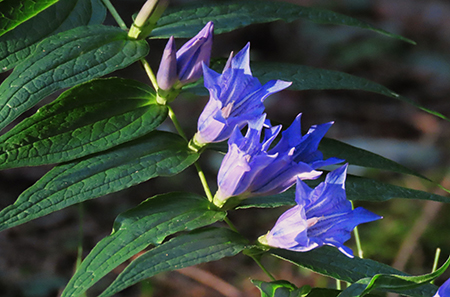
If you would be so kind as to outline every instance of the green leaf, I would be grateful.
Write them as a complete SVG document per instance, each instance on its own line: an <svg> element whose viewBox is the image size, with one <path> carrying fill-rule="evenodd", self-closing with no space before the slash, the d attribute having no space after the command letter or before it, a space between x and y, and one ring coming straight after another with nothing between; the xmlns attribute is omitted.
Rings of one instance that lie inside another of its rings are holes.
<svg viewBox="0 0 450 297"><path fill-rule="evenodd" d="M70 296L79 296L100 279L119 265L151 244L160 244L169 235L185 230L191 230L211 224L226 217L226 213L221 211L214 211L209 209L209 203L207 199L197 195L188 193L170 193L149 198L138 206L118 216L115 222L112 234L99 242L84 260L66 287L61 297Z"/></svg>
<svg viewBox="0 0 450 297"><path fill-rule="evenodd" d="M378 290L401 293L403 290L415 288L428 283L443 274L450 264L450 257L439 269L431 273L418 276L409 276L390 274L377 274L372 277L360 279L337 296L342 297L355 297L364 296L373 290Z"/></svg>
<svg viewBox="0 0 450 297"><path fill-rule="evenodd" d="M311 288L308 286L303 287L300 289L288 281L282 280L270 282L266 282L257 280L251 280L252 283L259 289L261 293L261 297L303 297L307 296Z"/></svg>
<svg viewBox="0 0 450 297"><path fill-rule="evenodd" d="M70 87L125 67L138 60L147 54L149 49L147 42L142 40L129 40L126 32L118 28L98 25L80 27L51 36L40 43L33 54L27 59L16 67L12 73L0 86L0 129L2 129L25 111L53 92L62 88Z"/></svg>
<svg viewBox="0 0 450 297"><path fill-rule="evenodd" d="M0 2L0 36L13 29L20 24L31 18L48 7L59 1L57 0L4 0Z"/></svg>
<svg viewBox="0 0 450 297"><path fill-rule="evenodd" d="M396 198L428 200L450 203L450 198L418 190L411 189L380 182L375 180L351 175L347 175L346 184L345 183L347 199L355 201L362 201L381 202ZM243 200L237 208L241 208L242 209L254 207L263 208L271 208L289 205L295 205L295 187L294 187L280 194L260 197L253 197ZM318 180L304 181L311 187L316 187L319 183L324 181L324 176Z"/></svg>
<svg viewBox="0 0 450 297"><path fill-rule="evenodd" d="M353 283L361 279L368 277L372 277L378 274L390 274L404 276L409 276L405 273L397 270L389 266L369 259L349 258L344 255L333 247L324 246L308 252L297 252L279 249L270 250L271 254L277 257L290 262L296 265L306 268L315 272L341 280ZM416 297L428 297L433 296L437 289L436 285L427 284L416 288L402 291L401 294Z"/></svg>
<svg viewBox="0 0 450 297"><path fill-rule="evenodd" d="M346 184L346 191L348 200L361 201L367 201L380 202L389 200L393 198L418 199L421 200L431 200L441 202L450 203L450 198L448 197L426 192L393 185L377 181L372 179L349 175L348 174Z"/></svg>
<svg viewBox="0 0 450 297"><path fill-rule="evenodd" d="M279 79L293 82L290 88L292 90L338 90L342 89L353 90L361 90L380 94L406 102L424 111L446 120L450 121L447 117L435 111L426 108L414 101L406 97L400 95L383 86L366 79L341 72L316 68L307 66L283 63L252 62L252 71L254 76L259 78L263 83L273 79Z"/></svg>
<svg viewBox="0 0 450 297"><path fill-rule="evenodd" d="M99 297L107 297L132 285L144 279L165 271L169 271L207 262L218 260L222 258L235 255L247 247L247 241L240 235L228 229L220 228L207 228L209 229L194 232L179 236L149 251L135 259Z"/></svg>
<svg viewBox="0 0 450 297"><path fill-rule="evenodd" d="M323 154L325 158L335 157L343 159L352 165L385 170L406 174L413 175L429 181L429 179L422 175L410 169L391 160L371 152L345 143L340 141L328 138L323 138L319 145L319 149Z"/></svg>
<svg viewBox="0 0 450 297"><path fill-rule="evenodd" d="M29 221L77 203L122 190L158 176L169 176L179 173L195 162L199 155L188 149L186 141L173 133L154 131L138 139L121 145L113 149L88 157L55 167L36 183L21 194L15 203L7 207L0 212L0 231Z"/></svg>
<svg viewBox="0 0 450 297"><path fill-rule="evenodd" d="M213 21L215 34L219 34L232 31L236 29L257 23L265 23L280 20L287 22L291 22L299 19L303 19L321 24L345 25L367 29L395 38L414 44L414 42L406 38L374 27L369 24L341 14L326 10L310 7L305 7L289 3L282 2L258 1L246 0L248 1L234 1L218 2L208 1L188 6L186 5L168 9L158 22L156 28L152 31L151 38L169 38L172 34L176 37L191 37L197 34L207 22Z"/></svg>
<svg viewBox="0 0 450 297"><path fill-rule="evenodd" d="M305 297L336 297L341 291L339 290L323 288L313 288L309 294Z"/></svg>
<svg viewBox="0 0 450 297"><path fill-rule="evenodd" d="M342 159L352 165L385 170L417 176L428 181L432 181L426 177L406 167L379 155L371 152L348 144L337 140L324 137L319 144L318 150L322 152L324 156L324 159L335 157ZM226 142L210 144L206 148L226 153L228 148L228 147Z"/></svg>
<svg viewBox="0 0 450 297"><path fill-rule="evenodd" d="M101 24L104 20L106 15L106 10L100 0L66 0L58 2L31 19L21 24L11 31L0 37L0 72L6 71L12 68L32 54L39 42L49 36L80 26L97 24Z"/></svg>
<svg viewBox="0 0 450 297"><path fill-rule="evenodd" d="M37 113L21 122L12 129L0 137L0 169L24 166L34 166L68 161L110 148L122 143L138 138L148 133L158 126L166 119L168 111L167 107L157 104L155 92L147 85L136 81L117 78L98 79L77 86L63 93L57 100L39 109Z"/></svg>

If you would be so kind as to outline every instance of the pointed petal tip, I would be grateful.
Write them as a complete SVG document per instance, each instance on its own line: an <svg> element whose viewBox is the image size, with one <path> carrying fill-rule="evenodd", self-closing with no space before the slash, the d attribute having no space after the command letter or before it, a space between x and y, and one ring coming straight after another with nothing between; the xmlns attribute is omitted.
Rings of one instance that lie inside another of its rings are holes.
<svg viewBox="0 0 450 297"><path fill-rule="evenodd" d="M342 166L334 170L327 174L325 181L325 183L332 184L341 184L344 186L345 184L347 171L348 167L348 163L347 163Z"/></svg>

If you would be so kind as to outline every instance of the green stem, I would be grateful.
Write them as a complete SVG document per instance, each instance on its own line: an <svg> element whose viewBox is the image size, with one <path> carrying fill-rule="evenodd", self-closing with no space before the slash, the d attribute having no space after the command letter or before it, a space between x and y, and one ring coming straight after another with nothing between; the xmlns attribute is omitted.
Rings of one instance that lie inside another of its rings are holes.
<svg viewBox="0 0 450 297"><path fill-rule="evenodd" d="M213 201L213 197L206 179L205 175L198 162L195 162L194 164L198 173L201 182L206 195L209 201L211 202ZM176 116L173 110L170 105L165 105L168 107L169 115L169 116L173 123L177 131L181 137L187 141L188 141L186 136L180 125Z"/></svg>
<svg viewBox="0 0 450 297"><path fill-rule="evenodd" d="M195 162L194 164L198 173L198 175L199 177L205 193L208 199L208 201L212 203L213 199L213 196L210 189L206 179L206 177L198 162Z"/></svg>
<svg viewBox="0 0 450 297"><path fill-rule="evenodd" d="M251 255L248 256L251 257L257 264L268 276L272 281L276 281L275 277L265 268L257 258Z"/></svg>
<svg viewBox="0 0 450 297"><path fill-rule="evenodd" d="M174 125L177 131L181 137L183 137L184 140L188 141L188 140L184 132L181 127L177 118L173 110L170 105L166 105L168 109L168 114Z"/></svg>
<svg viewBox="0 0 450 297"><path fill-rule="evenodd" d="M353 231L355 238L356 245L357 247L358 255L362 260L363 256L363 252L359 235L358 227L356 225ZM352 209L354 209L354 205L352 200L351 202L352 206Z"/></svg>
<svg viewBox="0 0 450 297"><path fill-rule="evenodd" d="M226 218L225 216L224 221L227 223L231 230L232 230L237 233L239 233L237 229L231 221L232 220L229 220L227 216Z"/></svg>
<svg viewBox="0 0 450 297"><path fill-rule="evenodd" d="M110 0L102 0L104 4L107 8L120 27L120 28L124 30L128 30L128 29L125 23L118 13L117 11L111 3Z"/></svg>
<svg viewBox="0 0 450 297"><path fill-rule="evenodd" d="M145 58L142 58L140 61L144 68L155 90L158 91L158 86L157 82L156 77L149 64Z"/></svg>
<svg viewBox="0 0 450 297"><path fill-rule="evenodd" d="M76 261L76 270L80 266L82 261L83 243L83 236L84 232L83 228L84 214L84 207L83 203L79 203L78 206L78 217L79 221L78 238L77 258Z"/></svg>
<svg viewBox="0 0 450 297"><path fill-rule="evenodd" d="M336 279L336 288L337 290L341 290L341 281L338 279Z"/></svg>
<svg viewBox="0 0 450 297"><path fill-rule="evenodd" d="M438 265L438 261L440 256L441 249L439 248L437 248L436 251L433 265L432 269L432 273L436 271ZM431 284L435 283L434 282L434 280L430 282L432 283Z"/></svg>

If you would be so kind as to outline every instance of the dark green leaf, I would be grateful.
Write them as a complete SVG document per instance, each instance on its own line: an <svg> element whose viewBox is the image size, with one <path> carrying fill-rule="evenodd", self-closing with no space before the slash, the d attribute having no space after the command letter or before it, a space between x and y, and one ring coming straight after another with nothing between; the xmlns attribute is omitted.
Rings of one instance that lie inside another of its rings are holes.
<svg viewBox="0 0 450 297"><path fill-rule="evenodd" d="M270 250L270 253L275 256L297 265L311 270L321 274L345 281L353 283L363 278L372 277L377 274L392 274L404 276L409 276L405 273L397 270L389 266L369 259L349 258L344 255L333 247L324 246L308 252L297 252L279 249ZM437 291L437 287L431 284L427 284L417 288L402 291L402 294L415 297L431 297Z"/></svg>
<svg viewBox="0 0 450 297"><path fill-rule="evenodd" d="M372 152L350 145L340 141L328 138L323 138L319 145L319 149L323 154L325 158L335 157L343 159L352 165L387 170L400 173L413 175L429 181L429 179L418 173L406 167Z"/></svg>
<svg viewBox="0 0 450 297"><path fill-rule="evenodd" d="M312 288L309 293L304 293L303 295L301 291L294 292L299 294L295 295L288 295L286 296L293 297L334 297L338 296L341 291L340 290L324 288ZM365 296L372 297L379 297L379 295L378 295L369 294ZM271 284L269 283L264 283L267 284Z"/></svg>
<svg viewBox="0 0 450 297"><path fill-rule="evenodd" d="M191 230L211 224L225 217L225 212L210 210L208 200L195 194L185 193L171 193L156 196L146 200L138 206L118 216L114 224L113 233L99 242L84 260L66 287L61 296L79 296L100 279L119 265L151 244L159 244L169 235L185 230Z"/></svg>
<svg viewBox="0 0 450 297"><path fill-rule="evenodd" d="M88 157L55 167L31 187L21 194L15 203L7 207L0 212L0 231L26 222L83 201L95 198L127 188L158 176L169 176L179 173L192 164L198 159L198 155L187 148L187 143L180 137L171 133L158 131L154 131L138 139L121 145L113 149Z"/></svg>
<svg viewBox="0 0 450 297"><path fill-rule="evenodd" d="M414 175L423 179L430 181L428 178L408 168L393 161L371 152L345 143L334 139L327 138L323 138L319 145L318 150L322 152L325 159L327 158L336 157L344 160L350 164L359 166L379 169L391 171L406 174ZM226 153L228 147L226 142L210 144L206 148L219 151Z"/></svg>
<svg viewBox="0 0 450 297"><path fill-rule="evenodd" d="M450 203L450 198L418 190L411 189L380 182L372 179L359 177L351 175L347 175L346 185L346 191L347 199L355 201L363 201L380 202L389 200L395 198L415 199L424 200L430 200L448 203ZM249 208L253 207L264 208L270 208L289 205L295 205L295 188L293 187L285 192L275 195L259 197L252 197L242 201L238 208ZM305 181L310 187L315 187L325 179L323 177L317 180Z"/></svg>
<svg viewBox="0 0 450 297"><path fill-rule="evenodd" d="M125 67L138 60L147 54L149 49L147 42L143 40L129 40L126 32L118 28L98 25L80 27L51 36L40 43L33 54L27 59L16 67L12 73L0 86L0 129L4 128L22 113L50 94L59 89L73 86Z"/></svg>
<svg viewBox="0 0 450 297"><path fill-rule="evenodd" d="M306 7L284 2L277 2L246 0L248 1L236 1L216 2L210 1L188 6L182 6L167 10L164 16L158 21L157 27L152 31L151 38L167 38L173 35L176 37L193 37L208 21L214 21L215 30L215 34L219 34L232 31L236 29L257 23L265 23L280 20L287 22L291 22L299 19L303 19L321 24L326 24L345 25L367 29L392 37L400 39L414 44L414 42L406 38L374 27L366 23L344 15L330 11L311 7Z"/></svg>
<svg viewBox="0 0 450 297"><path fill-rule="evenodd" d="M309 294L305 297L336 297L341 291L333 289L319 288L313 288Z"/></svg>
<svg viewBox="0 0 450 297"><path fill-rule="evenodd" d="M37 113L21 122L5 134L0 137L0 169L24 166L32 166L69 161L77 158L108 149L122 143L135 139L148 133L161 124L167 116L168 107L157 104L155 93L148 85L135 81L116 78L94 80L75 87L63 93L56 101L41 108Z"/></svg>
<svg viewBox="0 0 450 297"><path fill-rule="evenodd" d="M251 67L254 76L259 78L263 83L273 79L279 79L293 82L290 88L292 90L338 90L342 89L353 90L359 90L373 92L406 102L422 110L449 121L450 119L439 113L426 108L420 105L416 102L406 97L400 95L383 86L366 79L341 72L310 67L309 66L289 64L260 62L252 62Z"/></svg>
<svg viewBox="0 0 450 297"><path fill-rule="evenodd" d="M355 297L364 296L373 290L378 290L401 293L403 290L416 288L422 285L426 284L440 276L450 266L450 257L444 265L434 272L428 274L417 276L409 276L390 274L377 274L372 277L364 278L357 281L341 293L338 297Z"/></svg>
<svg viewBox="0 0 450 297"><path fill-rule="evenodd" d="M57 0L38 0L40 1L32 0L4 0L0 2L0 36L13 29L20 24L31 18L48 7L59 1Z"/></svg>
<svg viewBox="0 0 450 297"><path fill-rule="evenodd" d="M450 198L418 190L410 189L381 182L371 179L348 175L346 183L346 191L348 200L363 201L367 201L380 202L389 200L393 198L401 198L412 199L429 200L450 203Z"/></svg>
<svg viewBox="0 0 450 297"><path fill-rule="evenodd" d="M132 285L144 279L165 271L169 271L207 262L218 260L222 258L235 255L246 248L247 241L238 234L228 229L218 228L210 228L206 230L192 232L192 233L179 236L151 250L135 259L99 297L107 297Z"/></svg>
<svg viewBox="0 0 450 297"><path fill-rule="evenodd" d="M261 293L261 297L297 297L306 296L311 289L309 286L300 289L291 283L287 281L283 280L270 282L265 282L257 280L252 280L252 283L259 289Z"/></svg>
<svg viewBox="0 0 450 297"><path fill-rule="evenodd" d="M59 2L40 13L36 16L0 37L0 72L7 71L32 54L39 42L49 36L80 26L98 24L102 23L106 15L106 10L100 0L65 0Z"/></svg>

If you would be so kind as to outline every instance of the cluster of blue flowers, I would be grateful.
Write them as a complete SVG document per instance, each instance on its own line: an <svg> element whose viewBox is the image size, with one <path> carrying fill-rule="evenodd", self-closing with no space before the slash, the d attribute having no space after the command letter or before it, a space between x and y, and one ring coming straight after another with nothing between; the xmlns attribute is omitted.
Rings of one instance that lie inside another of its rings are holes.
<svg viewBox="0 0 450 297"><path fill-rule="evenodd" d="M194 147L202 147L209 143L228 141L228 151L223 160L217 177L218 189L212 202L219 207L223 207L230 198L243 199L253 196L271 195L281 193L296 183L296 205L281 215L273 228L265 235L260 237L259 242L268 246L297 251L307 251L325 245L335 246L347 256L353 257L352 251L342 244L350 238L351 231L359 224L380 219L381 217L363 208L352 209L351 203L346 199L345 188L347 164L329 173L324 181L314 189L309 188L302 180L317 179L323 172L316 170L324 166L340 163L345 161L337 158L324 159L318 148L319 143L333 123L328 123L312 126L305 135L301 135L300 114L286 130L282 132L281 137L276 144L272 145L282 129L282 125L272 126L265 113L263 101L270 95L287 88L292 83L279 80L272 80L263 85L252 74L250 67L250 43L235 55L231 54L221 74L209 69L209 64L213 33L213 25L210 21L199 33L176 52L174 38L170 38L163 55L157 77L158 86L164 91L174 90L198 79L203 75L205 87L209 90L210 98L198 120L198 129L191 142ZM240 132L246 126L247 130L245 136Z"/></svg>

